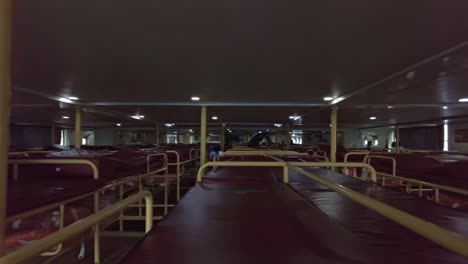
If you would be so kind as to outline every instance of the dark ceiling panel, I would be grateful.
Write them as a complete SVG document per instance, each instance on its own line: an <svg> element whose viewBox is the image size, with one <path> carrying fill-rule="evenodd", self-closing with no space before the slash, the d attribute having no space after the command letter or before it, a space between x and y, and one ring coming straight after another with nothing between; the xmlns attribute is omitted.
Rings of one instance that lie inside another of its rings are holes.
<svg viewBox="0 0 468 264"><path fill-rule="evenodd" d="M31 1L17 0L15 4L14 29L14 56L13 81L16 86L60 96L73 94L88 102L185 102L193 94L199 95L207 102L260 102L321 103L324 96L344 94L371 83L427 57L458 44L466 39L468 30L467 2L463 0L446 2L438 0L390 1L359 0L355 1L258 1L164 1L142 0L138 1L110 0L99 1L81 0L58 1L54 0Z"/></svg>
<svg viewBox="0 0 468 264"><path fill-rule="evenodd" d="M468 42L467 45L453 52L437 58L410 71L405 72L398 76L371 88L344 101L340 104L347 106L354 106L378 104L390 105L405 104L438 104L443 105L458 104L459 98L468 98Z"/></svg>

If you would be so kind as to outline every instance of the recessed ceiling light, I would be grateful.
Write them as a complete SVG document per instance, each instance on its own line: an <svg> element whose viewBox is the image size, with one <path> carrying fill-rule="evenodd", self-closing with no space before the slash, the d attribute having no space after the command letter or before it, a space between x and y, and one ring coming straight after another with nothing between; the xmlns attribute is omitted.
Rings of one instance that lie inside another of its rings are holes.
<svg viewBox="0 0 468 264"><path fill-rule="evenodd" d="M323 100L326 101L331 101L335 98L331 97L324 97Z"/></svg>
<svg viewBox="0 0 468 264"><path fill-rule="evenodd" d="M216 116L212 116L212 120L218 120L218 117Z"/></svg>
<svg viewBox="0 0 468 264"><path fill-rule="evenodd" d="M389 105L388 107L387 105L387 109L393 109L393 106Z"/></svg>
<svg viewBox="0 0 468 264"><path fill-rule="evenodd" d="M413 71L409 72L408 72L406 76L407 79L413 79L415 76L415 72Z"/></svg>
<svg viewBox="0 0 468 264"><path fill-rule="evenodd" d="M171 127L174 126L174 123L169 123L165 124L167 127Z"/></svg>
<svg viewBox="0 0 468 264"><path fill-rule="evenodd" d="M443 106L442 109L446 110L447 108L448 110L448 106Z"/></svg>
<svg viewBox="0 0 468 264"><path fill-rule="evenodd" d="M468 102L468 98L461 98L460 100L459 98L459 102Z"/></svg>
<svg viewBox="0 0 468 264"><path fill-rule="evenodd" d="M71 117L67 116L64 116L61 118L65 119L69 119Z"/></svg>
<svg viewBox="0 0 468 264"><path fill-rule="evenodd" d="M196 96L192 96L191 99L193 101L199 101L200 99L200 97Z"/></svg>
<svg viewBox="0 0 468 264"><path fill-rule="evenodd" d="M122 125L119 123L117 123L116 126L120 127Z"/></svg>
<svg viewBox="0 0 468 264"><path fill-rule="evenodd" d="M73 100L77 100L80 98L73 96L69 96L68 99Z"/></svg>
<svg viewBox="0 0 468 264"><path fill-rule="evenodd" d="M369 117L370 120L376 120L376 117L374 116Z"/></svg>
<svg viewBox="0 0 468 264"><path fill-rule="evenodd" d="M294 119L296 117L294 116L289 116L289 119Z"/></svg>
<svg viewBox="0 0 468 264"><path fill-rule="evenodd" d="M67 98L64 98L62 97L58 99L60 102L69 103L73 103L73 101Z"/></svg>

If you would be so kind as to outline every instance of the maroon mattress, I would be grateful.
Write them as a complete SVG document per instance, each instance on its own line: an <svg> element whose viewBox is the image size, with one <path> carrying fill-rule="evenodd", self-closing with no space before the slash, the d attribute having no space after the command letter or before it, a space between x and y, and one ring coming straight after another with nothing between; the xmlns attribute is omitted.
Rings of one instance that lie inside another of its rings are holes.
<svg viewBox="0 0 468 264"><path fill-rule="evenodd" d="M71 149L70 150L48 154L44 159L61 159L65 160L70 159L83 159L91 161L97 166L99 173L99 179L112 180L124 177L147 173L147 158L148 154L154 154L160 152L153 151L151 152L134 149L125 149L115 152L110 155L102 156L97 155L92 151ZM19 167L19 180L33 180L60 177L74 178L75 177L93 179L93 171L89 165L67 164L21 164ZM150 161L150 169L155 170L163 167L163 161L162 157L152 157ZM11 164L9 167L11 177Z"/></svg>

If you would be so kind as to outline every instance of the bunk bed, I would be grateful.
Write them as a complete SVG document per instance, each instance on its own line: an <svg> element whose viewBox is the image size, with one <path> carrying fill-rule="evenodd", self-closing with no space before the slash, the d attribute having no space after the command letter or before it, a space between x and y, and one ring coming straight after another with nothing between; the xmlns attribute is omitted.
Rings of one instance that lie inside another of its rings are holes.
<svg viewBox="0 0 468 264"><path fill-rule="evenodd" d="M88 150L71 149L64 151L50 153L40 159L23 156L14 156L9 161L10 168L9 173L7 204L7 234L4 245L9 251L43 238L75 222L112 205L134 193L141 193L149 181L154 178L161 179L167 183L168 162L166 154L161 152L149 152L133 149L124 149L104 155ZM138 207L138 215L134 216L135 212L129 210L130 215L126 215L122 212L106 225L119 220L119 230L123 231L123 220L143 220L147 218L142 213L143 206L140 201L137 205L131 205L127 207ZM164 205L151 205L165 207L163 216L150 217L155 220L160 220L168 211L167 184L164 188ZM50 251L43 253L44 257L58 254L62 248L62 243Z"/></svg>

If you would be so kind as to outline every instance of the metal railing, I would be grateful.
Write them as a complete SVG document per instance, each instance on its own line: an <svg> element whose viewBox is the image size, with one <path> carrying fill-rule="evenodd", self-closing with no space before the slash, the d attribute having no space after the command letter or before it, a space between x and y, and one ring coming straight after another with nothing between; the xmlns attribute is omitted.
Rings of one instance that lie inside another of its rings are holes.
<svg viewBox="0 0 468 264"><path fill-rule="evenodd" d="M19 165L23 165L28 164L28 165L35 164L43 164L66 165L87 165L91 168L93 173L93 177L95 180L99 179L99 171L97 167L92 161L84 159L15 159L13 160L8 160L8 164L12 164L13 166L13 179L18 180L18 177Z"/></svg>
<svg viewBox="0 0 468 264"><path fill-rule="evenodd" d="M432 183L425 181L400 176L396 175L397 162L395 158L391 157L370 155L366 159L366 163L370 164L371 159L385 159L392 160L392 174L387 173L383 172L377 171L377 175L382 177L382 185L385 186L385 178L390 178L402 181L402 186L406 186L405 187L406 192L412 192L417 191L422 198L424 192L431 191L435 191L434 200L436 203L440 203L440 190L446 191L458 194L464 195L468 195L468 190L461 189L459 188ZM412 189L413 184L419 187L416 189Z"/></svg>
<svg viewBox="0 0 468 264"><path fill-rule="evenodd" d="M153 219L152 220L153 212L153 199L151 193L148 191L142 191L127 198L105 209L99 211L54 233L49 235L46 237L12 252L7 255L0 258L0 264L12 264L21 263L29 259L38 255L56 245L62 243L66 240L81 234L83 233L107 219L120 212L130 205L136 203L144 198L146 205L146 209L145 232L147 233L152 229Z"/></svg>

